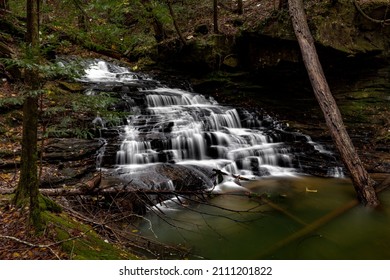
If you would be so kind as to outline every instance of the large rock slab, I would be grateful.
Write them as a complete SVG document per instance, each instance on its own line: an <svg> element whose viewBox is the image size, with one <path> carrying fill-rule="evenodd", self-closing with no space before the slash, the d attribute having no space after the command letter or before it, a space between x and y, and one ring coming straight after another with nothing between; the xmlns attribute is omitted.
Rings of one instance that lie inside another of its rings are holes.
<svg viewBox="0 0 390 280"><path fill-rule="evenodd" d="M125 166L118 168L115 172L111 172L108 174L103 174L102 186L123 185L123 187L137 189L160 190L178 190L182 191L197 190L211 188L213 185L213 173L211 169L204 168L187 165L183 165L166 163L161 163L143 167L136 170L131 170Z"/></svg>

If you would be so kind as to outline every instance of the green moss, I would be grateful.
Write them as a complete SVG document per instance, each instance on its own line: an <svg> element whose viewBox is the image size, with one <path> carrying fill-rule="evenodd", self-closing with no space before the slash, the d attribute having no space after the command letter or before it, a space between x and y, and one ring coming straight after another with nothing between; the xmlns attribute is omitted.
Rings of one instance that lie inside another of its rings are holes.
<svg viewBox="0 0 390 280"><path fill-rule="evenodd" d="M137 257L105 241L89 226L78 222L72 219L64 213L60 214L57 214L45 211L43 213L43 217L47 224L52 224L55 228L58 240L61 244L63 250L69 254L70 259L81 260L108 260L131 259L137 259Z"/></svg>
<svg viewBox="0 0 390 280"><path fill-rule="evenodd" d="M50 211L56 213L60 213L62 210L61 206L56 203L52 200L42 195L40 195L39 198L39 205L41 210L44 211Z"/></svg>
<svg viewBox="0 0 390 280"><path fill-rule="evenodd" d="M59 81L59 84L64 90L72 92L81 92L85 89L83 85L79 83L71 82Z"/></svg>

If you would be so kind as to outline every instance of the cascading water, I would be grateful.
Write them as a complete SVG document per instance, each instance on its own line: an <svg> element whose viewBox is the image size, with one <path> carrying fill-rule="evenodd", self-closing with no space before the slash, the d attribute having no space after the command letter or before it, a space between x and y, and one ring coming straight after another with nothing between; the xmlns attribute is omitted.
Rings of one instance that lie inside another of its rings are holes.
<svg viewBox="0 0 390 280"><path fill-rule="evenodd" d="M162 162L173 162L181 164L208 164L217 169L223 169L228 172L244 175L255 175L267 169L270 174L291 172L291 162L287 153L288 149L281 143L272 143L272 139L263 132L260 121L257 127L246 128L242 126L240 117L236 109L220 106L213 100L178 89L158 88L150 90L144 90L147 108L142 115L130 116L126 127L123 141L117 154L117 163L121 165L144 164Z"/></svg>
<svg viewBox="0 0 390 280"><path fill-rule="evenodd" d="M287 134L289 138L304 140L308 146L322 154L331 154L305 135L289 133L282 130L280 124L266 115L259 116L242 109L237 109L220 105L212 98L175 88L168 88L149 78L133 73L126 68L99 61L90 65L82 81L98 84L111 85L111 89L115 87L120 89L123 98L131 107L126 125L122 127L121 142L115 156L115 167L120 168L122 173L137 170L144 169L153 164L164 163L173 163L178 165L206 167L210 169L217 169L234 174L238 174L252 178L267 176L293 176L300 172L299 153L283 140ZM133 90L128 92L131 85Z"/></svg>

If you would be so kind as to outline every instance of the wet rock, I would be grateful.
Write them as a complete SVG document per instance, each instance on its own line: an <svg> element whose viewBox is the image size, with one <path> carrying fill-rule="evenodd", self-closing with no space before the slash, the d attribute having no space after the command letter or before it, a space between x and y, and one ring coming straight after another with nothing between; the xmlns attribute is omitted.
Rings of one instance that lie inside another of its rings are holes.
<svg viewBox="0 0 390 280"><path fill-rule="evenodd" d="M82 159L89 158L93 158L97 151L105 144L98 140L90 140L71 138L52 138L54 139L49 139L44 150L43 159L50 162L55 161L61 162L66 161Z"/></svg>
<svg viewBox="0 0 390 280"><path fill-rule="evenodd" d="M63 187L63 184L74 184L78 182L82 178L87 175L96 170L96 166L94 158L89 160L79 161L74 161L62 162L58 164L44 166L42 171L42 175L40 183L40 188L56 188Z"/></svg>
<svg viewBox="0 0 390 280"><path fill-rule="evenodd" d="M53 188L58 187L62 184L75 182L79 179L93 171L96 170L96 159L99 149L105 144L97 139L91 140L68 138L54 138L47 141L44 151L43 159L48 163L44 165L41 181L41 188Z"/></svg>
<svg viewBox="0 0 390 280"><path fill-rule="evenodd" d="M130 171L125 167L123 167L110 174L104 174L102 182L102 186L122 185L126 187L137 189L164 190L193 190L206 189L213 186L213 173L211 169L184 165L165 163L153 165L147 167L143 167L135 171L134 170Z"/></svg>

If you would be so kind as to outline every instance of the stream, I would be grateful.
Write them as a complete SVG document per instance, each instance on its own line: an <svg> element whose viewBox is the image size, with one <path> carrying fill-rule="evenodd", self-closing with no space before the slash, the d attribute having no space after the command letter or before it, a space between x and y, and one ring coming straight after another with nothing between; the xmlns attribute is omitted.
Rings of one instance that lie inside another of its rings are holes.
<svg viewBox="0 0 390 280"><path fill-rule="evenodd" d="M188 248L191 252L190 258L204 259L385 259L390 257L390 228L382 226L389 223L389 211L386 204L388 193L382 193L383 207L377 211L356 207L317 229L296 238L290 237L331 211L353 200L355 196L353 187L331 147L312 141L311 136L289 129L288 125L272 118L264 112L252 111L220 104L211 97L192 92L190 88L169 87L147 75L135 73L124 67L102 61L92 61L81 81L89 84L88 94L115 93L123 102L121 107L128 112L125 123L116 127L117 137L105 138L104 121L99 116L93 121L102 127L102 138L107 142L98 157L98 167L104 174L103 182L121 183L126 187L153 190L207 190L210 194L208 198L198 196L182 197L170 197L149 207L138 233L166 244ZM163 258L178 258L174 255L164 255Z"/></svg>

